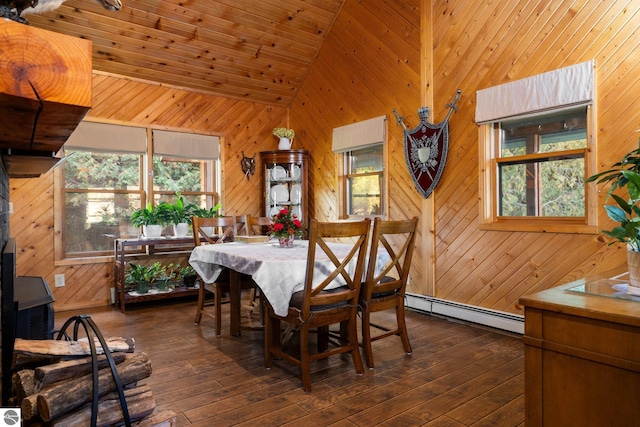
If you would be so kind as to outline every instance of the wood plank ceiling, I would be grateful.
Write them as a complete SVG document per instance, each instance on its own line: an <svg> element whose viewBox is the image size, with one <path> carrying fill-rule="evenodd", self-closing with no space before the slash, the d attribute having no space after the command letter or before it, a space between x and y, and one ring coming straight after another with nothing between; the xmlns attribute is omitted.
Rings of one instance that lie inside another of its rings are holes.
<svg viewBox="0 0 640 427"><path fill-rule="evenodd" d="M69 0L56 10L40 15L28 15L29 23L36 27L87 39L93 41L93 68L98 71L207 93L286 107L299 89L311 65L345 0L122 0L123 6L119 12L108 11L95 1Z"/></svg>

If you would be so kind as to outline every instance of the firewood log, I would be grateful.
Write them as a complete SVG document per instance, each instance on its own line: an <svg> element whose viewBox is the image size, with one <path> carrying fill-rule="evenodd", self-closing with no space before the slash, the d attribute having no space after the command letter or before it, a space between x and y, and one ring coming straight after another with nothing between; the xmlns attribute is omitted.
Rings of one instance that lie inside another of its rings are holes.
<svg viewBox="0 0 640 427"><path fill-rule="evenodd" d="M35 369L34 377L34 385L33 392L37 392L43 387L56 382L68 379L81 377L92 372L92 357L83 357L85 358L63 361L53 364L42 366ZM98 369L108 368L108 361L105 355L98 356ZM122 363L125 359L125 353L119 352L111 354L116 364Z"/></svg>
<svg viewBox="0 0 640 427"><path fill-rule="evenodd" d="M147 384L138 387L125 390L124 393L129 415L131 420L135 420L140 419L152 413L156 405L150 388ZM97 426L99 427L112 425L124 421L121 405L117 392L110 393L100 398L98 407ZM46 424L51 427L85 427L91 424L92 409L90 403L64 415Z"/></svg>
<svg viewBox="0 0 640 427"><path fill-rule="evenodd" d="M62 358L58 356L35 354L30 354L16 353L14 352L12 363L12 369L15 371L25 369L34 369L39 366L42 366L59 362Z"/></svg>
<svg viewBox="0 0 640 427"><path fill-rule="evenodd" d="M87 340L70 341L56 340L28 340L17 338L15 342L14 349L14 353L35 354L41 354L59 356L85 356L91 354L90 346ZM112 337L114 338L105 338L106 343L110 352L132 352L135 344L132 338ZM101 345L96 340L96 350L99 354L103 353Z"/></svg>
<svg viewBox="0 0 640 427"><path fill-rule="evenodd" d="M38 394L34 394L25 397L21 403L21 412L23 420L30 420L38 416L40 414L38 413L37 400Z"/></svg>
<svg viewBox="0 0 640 427"><path fill-rule="evenodd" d="M93 383L91 374L82 377L56 383L41 389L37 396L37 412L43 420L49 421L86 403L91 401ZM148 355L144 353L126 354L125 361L116 366L122 384L126 385L151 376L151 365ZM103 369L99 372L98 385L98 394L102 395L116 389L110 369Z"/></svg>
<svg viewBox="0 0 640 427"><path fill-rule="evenodd" d="M13 392L16 398L16 402L19 406L23 399L28 396L34 394L35 382L35 374L34 370L22 370L17 372L12 375L12 384Z"/></svg>

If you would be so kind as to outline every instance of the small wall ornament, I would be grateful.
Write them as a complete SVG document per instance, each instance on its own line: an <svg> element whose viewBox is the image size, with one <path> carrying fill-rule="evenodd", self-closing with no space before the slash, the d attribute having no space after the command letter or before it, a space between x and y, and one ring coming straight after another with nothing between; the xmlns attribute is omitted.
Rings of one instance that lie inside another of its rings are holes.
<svg viewBox="0 0 640 427"><path fill-rule="evenodd" d="M428 198L437 185L445 167L448 150L448 120L452 112L457 110L456 104L461 92L458 88L453 101L446 105L449 109L445 120L437 124L428 123L429 107L418 108L418 114L421 122L414 129L408 129L404 122L404 116L400 116L394 107L393 112L397 119L397 124L401 124L404 130L405 154L406 163L417 190L421 193L424 198Z"/></svg>
<svg viewBox="0 0 640 427"><path fill-rule="evenodd" d="M250 175L254 175L255 171L255 153L253 157L249 157L245 156L244 152L242 151L243 158L241 160L241 166L246 178L249 180L250 179Z"/></svg>

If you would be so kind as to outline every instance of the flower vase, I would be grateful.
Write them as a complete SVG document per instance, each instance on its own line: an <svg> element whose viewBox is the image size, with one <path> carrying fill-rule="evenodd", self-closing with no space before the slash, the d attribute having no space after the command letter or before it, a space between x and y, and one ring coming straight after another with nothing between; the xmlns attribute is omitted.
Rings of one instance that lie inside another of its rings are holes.
<svg viewBox="0 0 640 427"><path fill-rule="evenodd" d="M285 137L281 137L279 141L278 149L283 150L287 150L291 148L292 143L290 139Z"/></svg>
<svg viewBox="0 0 640 427"><path fill-rule="evenodd" d="M291 236L280 237L278 238L280 247L287 248L292 248L294 245L294 235L289 235Z"/></svg>

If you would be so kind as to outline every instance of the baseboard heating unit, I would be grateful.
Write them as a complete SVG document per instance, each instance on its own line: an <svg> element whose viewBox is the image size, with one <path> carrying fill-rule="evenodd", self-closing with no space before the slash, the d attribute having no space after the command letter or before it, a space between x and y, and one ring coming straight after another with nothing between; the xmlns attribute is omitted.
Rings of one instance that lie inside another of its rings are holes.
<svg viewBox="0 0 640 427"><path fill-rule="evenodd" d="M435 298L428 296L406 293L406 307L422 312L430 314L435 314L466 321L478 324L519 334L524 334L524 316L479 307Z"/></svg>

